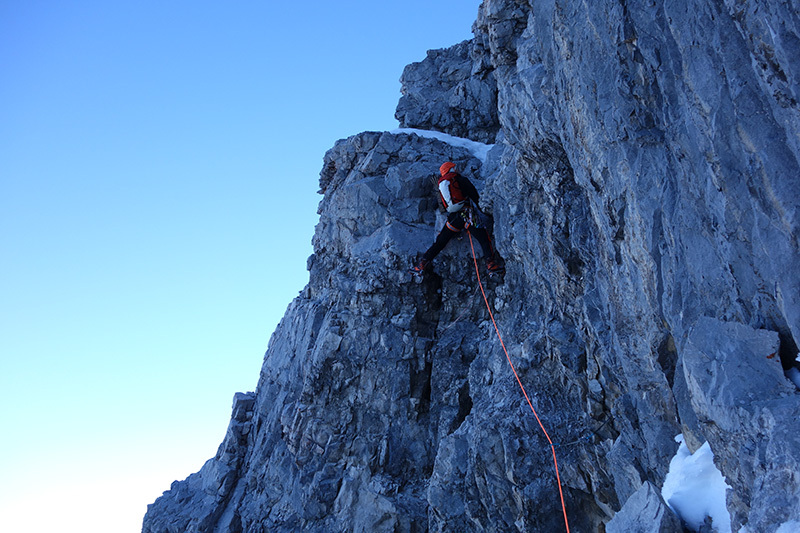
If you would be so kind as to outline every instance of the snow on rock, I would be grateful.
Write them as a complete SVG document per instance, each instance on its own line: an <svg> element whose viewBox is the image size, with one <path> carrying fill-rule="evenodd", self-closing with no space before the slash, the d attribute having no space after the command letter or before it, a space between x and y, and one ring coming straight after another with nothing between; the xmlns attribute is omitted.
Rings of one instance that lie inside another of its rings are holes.
<svg viewBox="0 0 800 533"><path fill-rule="evenodd" d="M800 521L793 520L783 524L777 529L775 533L800 533Z"/></svg>
<svg viewBox="0 0 800 533"><path fill-rule="evenodd" d="M400 128L389 132L395 134L414 134L422 137L436 139L455 147L464 148L468 150L477 158L481 160L481 162L485 162L489 151L495 146L492 144L487 144L471 140L466 138L458 137L436 131L407 128Z"/></svg>
<svg viewBox="0 0 800 533"><path fill-rule="evenodd" d="M707 516L711 517L713 526L718 533L731 533L731 519L726 507L726 490L730 489L721 473L714 464L712 452L708 443L704 443L693 455L685 444L682 434L675 437L680 446L670 464L670 468L662 489L662 496L667 503L693 531L699 531Z"/></svg>
<svg viewBox="0 0 800 533"><path fill-rule="evenodd" d="M734 531L745 525L756 531L768 531L786 521L800 518L800 479L794 474L800 470L800 440L797 435L797 422L800 418L800 398L795 387L785 377L777 354L780 348L780 338L777 332L709 317L700 317L679 346L682 371L675 380L685 379L692 409L697 417L699 434L713 447L717 464L732 488L727 501Z"/></svg>

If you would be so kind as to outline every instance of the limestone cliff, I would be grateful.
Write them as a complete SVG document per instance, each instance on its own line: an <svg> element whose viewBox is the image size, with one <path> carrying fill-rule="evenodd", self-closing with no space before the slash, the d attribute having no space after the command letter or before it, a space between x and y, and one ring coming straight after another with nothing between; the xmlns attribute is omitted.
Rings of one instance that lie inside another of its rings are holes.
<svg viewBox="0 0 800 533"><path fill-rule="evenodd" d="M707 440L729 485L728 504L734 531L769 532L800 516L800 394L782 372L794 363L800 330L800 249L798 239L800 189L799 22L797 2L720 0L628 2L621 0L483 0L471 39L405 68L397 116L402 126L450 134L435 136L405 130L363 133L338 142L325 156L320 177L321 200L308 286L292 304L271 339L256 392L236 395L230 430L216 456L149 506L143 532L380 531L559 531L564 529L550 449L517 386L477 291L469 240L453 241L435 261L435 272L418 281L406 272L411 256L429 246L443 221L429 179L443 160L454 160L482 191L482 205L494 213L496 245L508 263L505 278L488 280L487 295L520 377L556 447L571 531L672 531L680 528L659 495L680 432L693 450ZM642 521L642 508L656 518Z"/></svg>

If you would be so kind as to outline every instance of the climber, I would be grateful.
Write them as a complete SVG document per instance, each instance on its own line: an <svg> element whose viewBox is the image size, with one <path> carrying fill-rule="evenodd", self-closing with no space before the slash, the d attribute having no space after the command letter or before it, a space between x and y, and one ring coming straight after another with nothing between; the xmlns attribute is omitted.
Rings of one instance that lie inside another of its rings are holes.
<svg viewBox="0 0 800 533"><path fill-rule="evenodd" d="M487 228L491 226L491 216L482 212L479 207L479 196L475 187L468 179L457 172L455 164L449 161L441 164L438 185L439 197L448 214L446 223L439 233L434 243L419 259L415 261L411 269L415 274L422 274L435 257L457 233L464 229L477 239L482 249L488 272L493 273L503 273L505 269L502 259L493 247L492 240Z"/></svg>

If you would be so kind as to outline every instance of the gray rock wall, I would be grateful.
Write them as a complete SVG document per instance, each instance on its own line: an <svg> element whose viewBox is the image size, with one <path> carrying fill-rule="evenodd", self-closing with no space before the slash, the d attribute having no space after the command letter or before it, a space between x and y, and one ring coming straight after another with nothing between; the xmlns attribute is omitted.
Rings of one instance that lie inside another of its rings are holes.
<svg viewBox="0 0 800 533"><path fill-rule="evenodd" d="M485 143L493 143L500 127L497 115L497 89L494 77L494 70L484 52L476 41L466 41L447 49L429 51L425 60L407 66L401 77L401 96L395 115L402 128L431 129Z"/></svg>
<svg viewBox="0 0 800 533"><path fill-rule="evenodd" d="M798 351L798 230L797 69L797 6L781 2L649 2L536 2L484 1L477 24L497 66L499 115L507 146L497 178L488 181L500 197L544 195L551 207L535 214L538 199L520 224L512 202L501 202L496 210L501 244L512 242L522 264L536 246L534 240L562 244L564 266L577 265L572 283L553 283L558 269L543 256L532 261L546 279L540 288L573 305L569 321L578 322L579 342L601 354L587 370L589 402L610 410L621 432L609 453L617 498L623 503L644 479L660 484L672 447L665 438L674 428L676 395L670 394L669 385L681 390L689 359L676 351L701 322L721 338L732 325L775 331L775 350L788 366ZM797 472L797 445L781 424L740 436L731 421L719 432L721 421L698 411L699 389L689 389L693 409L683 409L682 427L696 427L697 441L709 440L725 475L733 482L729 502L735 529L746 523L755 531L768 530L796 515L796 506L777 504L774 493L798 494L798 481L784 480L765 485L753 479ZM541 171L541 152L553 153L555 145L572 171L570 178ZM742 462L740 446L761 450L763 440L782 442L773 458L760 454ZM768 351L753 352L753 373L771 373ZM752 402L754 398L740 381L730 380L731 394ZM754 490L770 502L754 513L747 495ZM789 393L779 409L794 412L797 393ZM532 228L526 220L556 221L551 229ZM682 373L675 373L676 356L683 358ZM745 428L753 419L744 415L736 422Z"/></svg>
<svg viewBox="0 0 800 533"><path fill-rule="evenodd" d="M443 160L454 160L482 191L482 205L494 213L496 245L508 263L505 278L487 280L487 295L520 378L556 447L571 530L648 531L642 512L653 513L653 532L679 529L657 493L677 447L673 437L681 431L691 448L708 441L729 486L728 505L734 530L775 531L781 523L800 519L800 394L782 374L795 358L800 330L798 222L798 5L779 1L666 1L484 0L473 28L475 37L406 67L397 115L403 127L428 129L496 145L484 159L455 143L409 134L368 132L340 141L325 155L320 180L322 194L308 286L292 304L271 340L256 394L237 396L230 430L216 457L149 507L142 531L558 531L564 529L550 448L516 384L477 288L468 239L454 240L435 261L435 273L416 281L406 271L411 256L429 246L443 221L429 178Z"/></svg>

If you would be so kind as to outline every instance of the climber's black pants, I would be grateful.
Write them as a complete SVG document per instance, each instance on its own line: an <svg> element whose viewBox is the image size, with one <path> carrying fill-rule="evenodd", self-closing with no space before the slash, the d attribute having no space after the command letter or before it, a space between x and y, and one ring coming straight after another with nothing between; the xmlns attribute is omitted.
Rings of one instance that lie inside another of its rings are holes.
<svg viewBox="0 0 800 533"><path fill-rule="evenodd" d="M424 253L423 258L430 262L446 245L452 238L465 228L466 222L462 215L462 211L448 214L447 222L438 235L433 245ZM484 258L488 260L494 257L494 251L490 237L486 229L477 227L470 225L467 229L478 241L482 249Z"/></svg>

